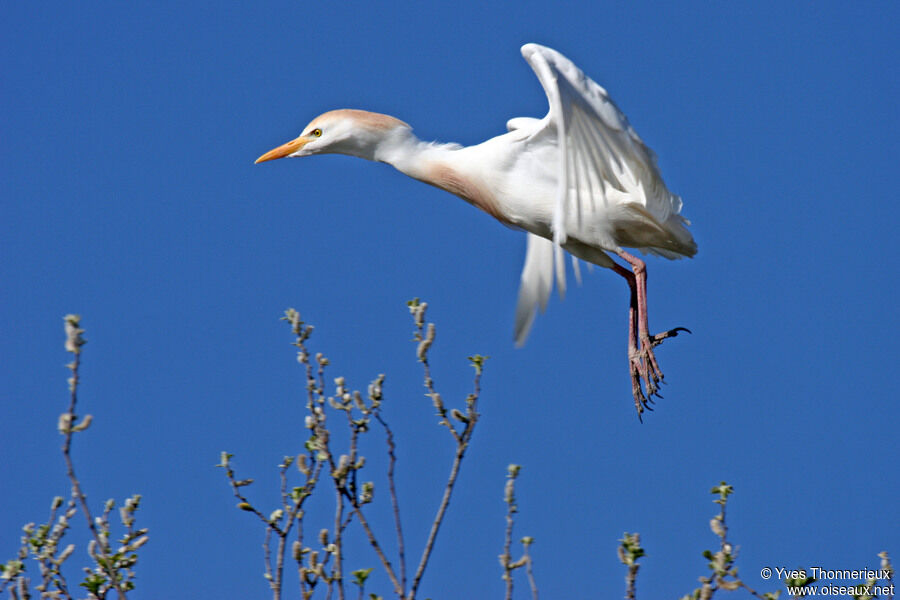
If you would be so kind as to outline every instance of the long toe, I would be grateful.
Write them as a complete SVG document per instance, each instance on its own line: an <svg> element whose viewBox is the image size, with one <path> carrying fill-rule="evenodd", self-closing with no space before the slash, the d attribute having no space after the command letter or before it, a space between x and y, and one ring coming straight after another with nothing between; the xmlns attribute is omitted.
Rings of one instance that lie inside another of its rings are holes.
<svg viewBox="0 0 900 600"><path fill-rule="evenodd" d="M629 363L633 395L639 418L642 420L642 414L644 410L652 410L651 406L654 402L654 397L663 398L659 391L659 386L663 381L663 374L659 367L653 351L653 346L651 338L641 340L640 348L629 352Z"/></svg>
<svg viewBox="0 0 900 600"><path fill-rule="evenodd" d="M660 397L658 385L660 381L657 377L656 373L649 365L647 350L650 346L645 346L642 351L636 351L630 356L629 361L633 398L639 419L642 423L642 413L646 410L653 411L654 396Z"/></svg>
<svg viewBox="0 0 900 600"><path fill-rule="evenodd" d="M630 373L632 385L632 392L636 410L640 421L642 422L642 414L645 408L649 408L648 403L648 399L644 394L641 382L641 374L640 363L636 356L629 358Z"/></svg>

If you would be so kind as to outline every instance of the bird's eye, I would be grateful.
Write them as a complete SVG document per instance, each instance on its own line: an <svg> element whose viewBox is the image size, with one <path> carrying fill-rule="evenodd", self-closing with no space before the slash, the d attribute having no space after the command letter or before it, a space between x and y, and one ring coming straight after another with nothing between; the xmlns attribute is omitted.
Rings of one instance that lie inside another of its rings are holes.
<svg viewBox="0 0 900 600"><path fill-rule="evenodd" d="M318 128L315 128L311 133L312 136L315 137L320 137L322 134L322 130Z"/></svg>

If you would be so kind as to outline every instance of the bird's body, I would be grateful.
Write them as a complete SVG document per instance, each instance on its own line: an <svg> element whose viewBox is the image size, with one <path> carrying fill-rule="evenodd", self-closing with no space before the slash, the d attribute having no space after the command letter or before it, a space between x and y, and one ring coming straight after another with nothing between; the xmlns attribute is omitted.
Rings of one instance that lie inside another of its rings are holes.
<svg viewBox="0 0 900 600"><path fill-rule="evenodd" d="M524 342L538 308L545 308L555 276L562 294L565 288L564 250L584 261L612 269L627 279L633 293L629 321L629 356L635 400L639 415L655 392L662 377L651 349L666 337L678 334L676 330L650 337L646 317L646 276L643 262L624 251L625 246L671 258L695 255L696 246L680 213L682 200L667 189L658 170L654 153L647 148L603 89L555 50L528 43L521 51L536 72L550 100L550 112L542 119L519 117L507 122L508 132L471 147L420 141L405 122L387 115L345 108L321 114L306 127L303 135L261 156L258 162L284 157L328 153L341 153L390 164L404 174L457 195L508 226L528 231L528 244L517 309L515 335L518 345ZM634 271L628 271L614 261L609 252L627 261ZM643 380L647 395L640 389Z"/></svg>

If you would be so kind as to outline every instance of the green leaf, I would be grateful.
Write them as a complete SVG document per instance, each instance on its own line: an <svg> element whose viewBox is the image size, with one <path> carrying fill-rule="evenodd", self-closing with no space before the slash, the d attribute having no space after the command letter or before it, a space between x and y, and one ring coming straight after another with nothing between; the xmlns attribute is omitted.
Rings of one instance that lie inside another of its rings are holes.
<svg viewBox="0 0 900 600"><path fill-rule="evenodd" d="M107 581L106 577L96 573L92 573L86 577L85 581L79 584L81 587L85 587L91 594L97 596L101 588Z"/></svg>
<svg viewBox="0 0 900 600"><path fill-rule="evenodd" d="M356 570L351 573L354 578L353 583L363 588L365 582L373 570L373 568L369 568L367 569L362 569Z"/></svg>
<svg viewBox="0 0 900 600"><path fill-rule="evenodd" d="M468 357L470 364L476 369L476 374L481 375L482 373L484 363L491 357L484 355L477 354Z"/></svg>

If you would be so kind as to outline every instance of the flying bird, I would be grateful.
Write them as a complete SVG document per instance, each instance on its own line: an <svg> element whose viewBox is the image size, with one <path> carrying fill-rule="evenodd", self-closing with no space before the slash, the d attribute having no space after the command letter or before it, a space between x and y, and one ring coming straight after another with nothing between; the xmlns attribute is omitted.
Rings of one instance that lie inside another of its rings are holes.
<svg viewBox="0 0 900 600"><path fill-rule="evenodd" d="M653 349L665 339L687 329L680 327L651 336L647 310L647 279L645 262L624 249L630 248L671 259L694 256L698 249L681 213L682 201L663 183L654 152L646 146L605 90L559 52L537 44L525 44L520 51L535 72L549 100L549 111L544 118L516 117L507 122L508 132L470 147L418 140L408 124L392 116L355 109L332 110L314 118L298 137L260 156L256 163L282 158L337 153L388 163L406 175L455 194L507 226L526 231L527 246L515 317L515 343L523 345L539 308L544 311L555 279L562 297L566 286L565 252L570 253L576 278L580 279L577 259L614 270L626 280L630 289L628 325L628 360L634 401L639 417L658 394L663 377ZM614 255L623 261L627 267L613 260Z"/></svg>

